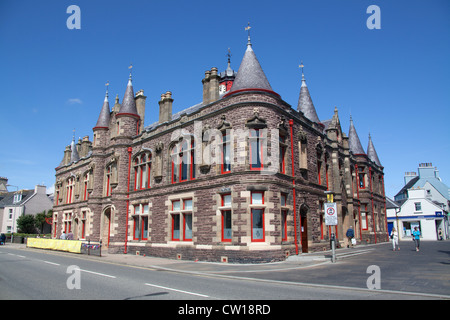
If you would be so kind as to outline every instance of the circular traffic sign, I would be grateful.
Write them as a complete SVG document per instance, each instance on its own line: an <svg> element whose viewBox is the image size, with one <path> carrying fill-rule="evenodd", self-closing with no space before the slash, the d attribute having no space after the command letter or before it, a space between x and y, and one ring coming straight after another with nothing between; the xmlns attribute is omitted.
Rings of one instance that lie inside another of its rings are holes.
<svg viewBox="0 0 450 320"><path fill-rule="evenodd" d="M331 216L334 215L335 215L335 211L333 207L329 207L326 212L327 212L327 214Z"/></svg>

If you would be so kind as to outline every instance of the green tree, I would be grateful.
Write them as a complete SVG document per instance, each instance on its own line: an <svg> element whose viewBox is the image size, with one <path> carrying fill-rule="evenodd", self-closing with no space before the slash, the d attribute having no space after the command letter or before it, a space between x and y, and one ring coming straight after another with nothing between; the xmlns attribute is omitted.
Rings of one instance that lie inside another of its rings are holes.
<svg viewBox="0 0 450 320"><path fill-rule="evenodd" d="M24 216L20 216L17 220L17 225L19 233L29 233L31 234L36 232L36 226L35 228L36 221L34 216L32 215L22 215Z"/></svg>
<svg viewBox="0 0 450 320"><path fill-rule="evenodd" d="M46 212L45 209L43 212L39 213L35 216L35 225L37 229L38 227L39 232L42 233L44 232L44 227L47 222L44 220L47 218L52 218L53 214L53 210L51 209Z"/></svg>

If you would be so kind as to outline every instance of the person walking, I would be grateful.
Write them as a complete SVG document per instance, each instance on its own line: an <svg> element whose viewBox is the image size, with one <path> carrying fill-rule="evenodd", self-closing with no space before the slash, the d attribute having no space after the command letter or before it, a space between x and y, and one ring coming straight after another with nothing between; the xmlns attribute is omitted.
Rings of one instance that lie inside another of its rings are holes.
<svg viewBox="0 0 450 320"><path fill-rule="evenodd" d="M400 250L398 240L398 233L394 227L391 231L390 237L392 241L393 249L393 251L395 251L397 246L397 250Z"/></svg>
<svg viewBox="0 0 450 320"><path fill-rule="evenodd" d="M419 230L418 231L418 227L414 227L414 231L412 232L412 236L415 243L416 249L416 251L419 251L420 241L420 234L421 234Z"/></svg>
<svg viewBox="0 0 450 320"><path fill-rule="evenodd" d="M443 240L443 232L441 228L439 228L438 233L438 239L439 241Z"/></svg>
<svg viewBox="0 0 450 320"><path fill-rule="evenodd" d="M350 243L351 244L353 248L353 244L352 240L354 237L354 231L352 227L353 226L350 226L347 231L346 234L347 237L348 239L347 249L348 248L350 247Z"/></svg>

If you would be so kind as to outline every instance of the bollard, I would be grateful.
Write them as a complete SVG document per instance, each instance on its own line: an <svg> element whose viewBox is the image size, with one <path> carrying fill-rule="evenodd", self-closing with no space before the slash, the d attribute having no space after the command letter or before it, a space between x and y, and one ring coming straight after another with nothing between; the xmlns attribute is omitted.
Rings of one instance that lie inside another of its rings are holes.
<svg viewBox="0 0 450 320"><path fill-rule="evenodd" d="M336 261L336 252L335 254L336 246L336 240L335 235L333 232L331 235L330 243L331 241L332 253L332 263L335 263Z"/></svg>

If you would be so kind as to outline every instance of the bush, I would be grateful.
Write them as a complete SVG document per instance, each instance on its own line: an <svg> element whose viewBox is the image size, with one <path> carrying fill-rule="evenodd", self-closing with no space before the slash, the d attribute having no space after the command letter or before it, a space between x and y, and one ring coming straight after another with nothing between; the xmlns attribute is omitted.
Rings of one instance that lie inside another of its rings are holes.
<svg viewBox="0 0 450 320"><path fill-rule="evenodd" d="M36 224L35 217L32 215L22 215L24 216L20 216L17 220L17 225L19 233L35 233L36 231Z"/></svg>

